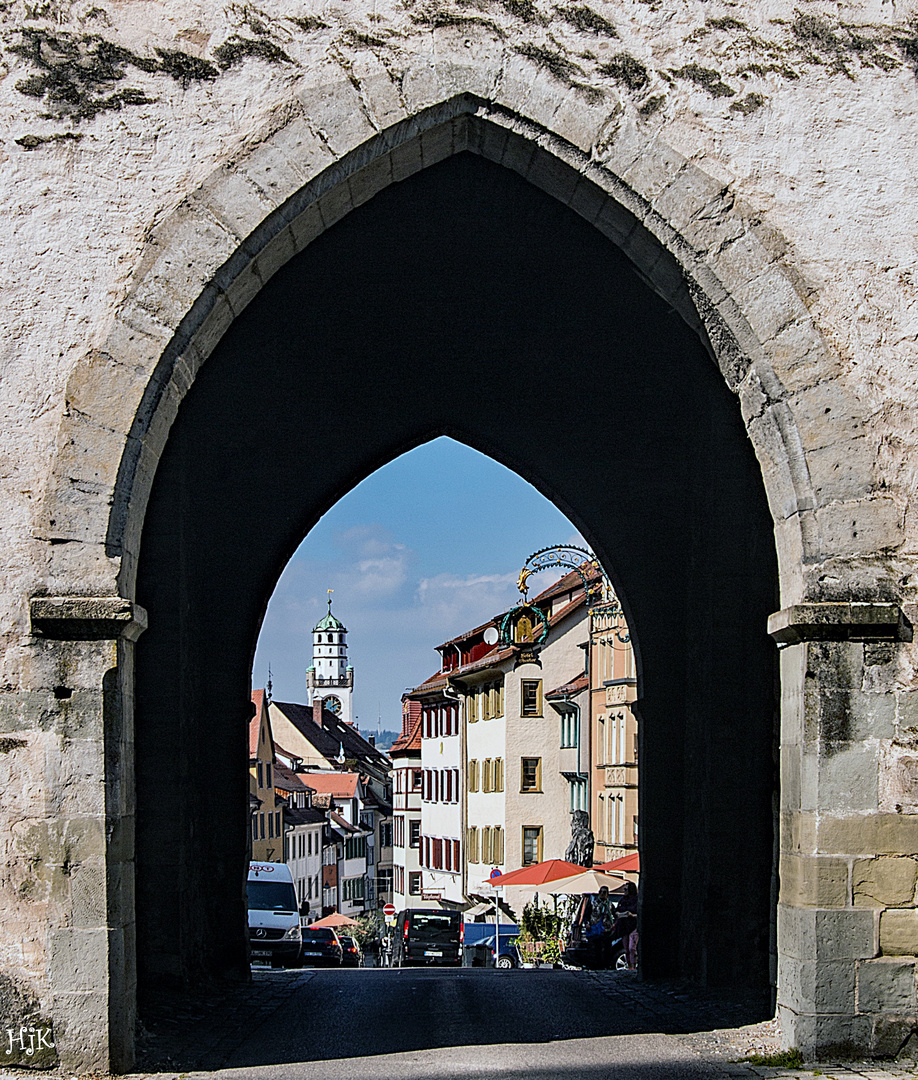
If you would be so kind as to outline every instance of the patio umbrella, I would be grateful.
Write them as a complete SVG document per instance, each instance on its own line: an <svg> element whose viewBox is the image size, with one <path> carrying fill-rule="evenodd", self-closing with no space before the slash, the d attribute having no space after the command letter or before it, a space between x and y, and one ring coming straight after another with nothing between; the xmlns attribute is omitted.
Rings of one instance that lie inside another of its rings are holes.
<svg viewBox="0 0 918 1080"><path fill-rule="evenodd" d="M640 867L639 853L635 852L628 855L612 860L608 862L596 865L592 868L604 872L614 874L639 873Z"/></svg>
<svg viewBox="0 0 918 1080"><path fill-rule="evenodd" d="M581 870L581 872L565 878L551 882L549 891L553 893L571 895L578 895L598 893L599 889L604 886L611 890L618 889L626 884L626 879L618 876L605 873L595 870Z"/></svg>
<svg viewBox="0 0 918 1080"><path fill-rule="evenodd" d="M520 886L539 886L563 877L569 877L578 873L585 868L561 859L552 859L503 874L496 878L487 879L486 883L499 888L505 885Z"/></svg>
<svg viewBox="0 0 918 1080"><path fill-rule="evenodd" d="M354 920L340 913L334 913L309 925L312 927L329 927L358 926L359 924Z"/></svg>

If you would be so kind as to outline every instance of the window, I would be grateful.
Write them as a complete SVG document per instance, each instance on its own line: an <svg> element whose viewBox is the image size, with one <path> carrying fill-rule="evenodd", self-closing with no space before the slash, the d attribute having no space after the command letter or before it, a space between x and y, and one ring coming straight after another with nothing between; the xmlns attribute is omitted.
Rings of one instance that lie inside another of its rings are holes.
<svg viewBox="0 0 918 1080"><path fill-rule="evenodd" d="M541 758L521 758L521 784L520 788L521 792L541 792Z"/></svg>
<svg viewBox="0 0 918 1080"><path fill-rule="evenodd" d="M350 837L346 840L345 847L345 859L354 859L365 858L367 851L366 838L361 836L359 837Z"/></svg>
<svg viewBox="0 0 918 1080"><path fill-rule="evenodd" d="M452 857L452 844L450 840L444 840L444 869L447 871L452 872L453 868Z"/></svg>
<svg viewBox="0 0 918 1080"><path fill-rule="evenodd" d="M276 823L275 828L276 836L280 837L282 834L281 815L281 811L276 811Z"/></svg>
<svg viewBox="0 0 918 1080"><path fill-rule="evenodd" d="M474 693L470 693L466 699L466 716L469 723L477 722L478 719L477 698Z"/></svg>
<svg viewBox="0 0 918 1080"><path fill-rule="evenodd" d="M393 820L393 836L394 846L404 848L405 844L405 832L404 825L405 823L403 815L397 815Z"/></svg>
<svg viewBox="0 0 918 1080"><path fill-rule="evenodd" d="M423 773L421 769L412 770L412 791L421 791L423 784Z"/></svg>
<svg viewBox="0 0 918 1080"><path fill-rule="evenodd" d="M491 759L485 759L482 764L482 792L489 792L493 790L492 781L492 763Z"/></svg>
<svg viewBox="0 0 918 1080"><path fill-rule="evenodd" d="M504 831L502 827L496 826L492 828L491 847L491 860L492 864L501 865L504 863Z"/></svg>
<svg viewBox="0 0 918 1080"><path fill-rule="evenodd" d="M475 759L471 759L468 764L468 790L471 792L477 792L479 787L479 762Z"/></svg>
<svg viewBox="0 0 918 1080"><path fill-rule="evenodd" d="M421 895L422 889L422 876L420 872L409 872L409 895L416 896Z"/></svg>
<svg viewBox="0 0 918 1080"><path fill-rule="evenodd" d="M447 769L443 771L442 783L443 797L445 802L453 802L452 791L452 769Z"/></svg>
<svg viewBox="0 0 918 1080"><path fill-rule="evenodd" d="M260 835L260 839L265 839L265 828L266 830L265 821L265 816L264 812L259 814Z"/></svg>
<svg viewBox="0 0 918 1080"><path fill-rule="evenodd" d="M434 869L443 869L443 841L439 838L435 838L433 841L433 862L432 864Z"/></svg>
<svg viewBox="0 0 918 1080"><path fill-rule="evenodd" d="M268 837L273 839L274 835L274 814L267 814L268 820Z"/></svg>
<svg viewBox="0 0 918 1080"><path fill-rule="evenodd" d="M257 786L260 788L264 786L263 765L261 761L257 761Z"/></svg>
<svg viewBox="0 0 918 1080"><path fill-rule="evenodd" d="M467 832L467 853L469 863L479 863L479 853L478 830L476 826L469 826Z"/></svg>
<svg viewBox="0 0 918 1080"><path fill-rule="evenodd" d="M460 872L461 868L460 841L458 840L452 840L453 852L453 867L456 872Z"/></svg>
<svg viewBox="0 0 918 1080"><path fill-rule="evenodd" d="M272 766L270 762L266 762L265 765L265 786L270 788L272 785Z"/></svg>
<svg viewBox="0 0 918 1080"><path fill-rule="evenodd" d="M484 826L481 830L481 861L486 864L491 863L492 829L488 826Z"/></svg>
<svg viewBox="0 0 918 1080"><path fill-rule="evenodd" d="M417 820L409 822L409 846L412 848L418 848L420 844L420 836L421 822Z"/></svg>
<svg viewBox="0 0 918 1080"><path fill-rule="evenodd" d="M343 896L345 901L362 901L365 895L364 890L365 880L362 876L357 878L345 879L343 885Z"/></svg>
<svg viewBox="0 0 918 1080"><path fill-rule="evenodd" d="M459 802L460 790L460 770L457 768L453 768L453 788L454 796L453 801L457 803Z"/></svg>
<svg viewBox="0 0 918 1080"><path fill-rule="evenodd" d="M498 758L493 760L492 769L492 790L498 792L504 791L504 763L502 758Z"/></svg>
<svg viewBox="0 0 918 1080"><path fill-rule="evenodd" d="M521 716L542 716L542 680L521 680Z"/></svg>
<svg viewBox="0 0 918 1080"><path fill-rule="evenodd" d="M252 821L252 836L253 840L258 840L258 817L253 814Z"/></svg>
<svg viewBox="0 0 918 1080"><path fill-rule="evenodd" d="M543 831L541 826L531 826L522 828L522 838L523 866L533 865L542 861L542 835Z"/></svg>
<svg viewBox="0 0 918 1080"><path fill-rule="evenodd" d="M561 747L570 748L576 748L579 744L579 726L580 728L579 715L574 711L570 711L563 714L561 720Z"/></svg>
<svg viewBox="0 0 918 1080"><path fill-rule="evenodd" d="M606 717L602 715L598 717L597 746L597 764L601 766L606 763L605 753L606 737Z"/></svg>
<svg viewBox="0 0 918 1080"><path fill-rule="evenodd" d="M393 868L389 867L379 869L377 877L377 893L388 893L392 891L393 883Z"/></svg>

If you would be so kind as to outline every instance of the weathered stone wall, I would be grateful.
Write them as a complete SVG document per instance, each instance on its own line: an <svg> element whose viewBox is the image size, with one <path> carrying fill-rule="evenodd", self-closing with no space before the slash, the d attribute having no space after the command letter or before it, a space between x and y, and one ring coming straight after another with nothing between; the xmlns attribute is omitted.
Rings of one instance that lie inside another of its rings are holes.
<svg viewBox="0 0 918 1080"><path fill-rule="evenodd" d="M73 611L29 619L32 596L132 597L137 542L150 478L183 392L225 327L277 268L327 226L389 183L466 146L531 178L608 234L686 318L704 324L728 383L739 393L776 522L783 608L806 601L889 601L914 614L917 597L914 374L918 313L914 282L918 36L914 4L651 2L554 6L541 0L259 6L144 2L49 3L3 7L4 227L0 232L4 332L0 389L0 535L5 558L0 615L5 858L0 893L4 922L0 963L20 997L57 1016L69 1061L97 1065L128 1060L99 1033L131 1024L111 1012L113 994L131 993L131 788L114 785L130 748L129 644L115 657L119 612ZM806 1049L843 1043L889 1049L915 1022L915 856L916 654L905 633L878 631L880 643L828 644L814 631L788 643L784 666L781 990L785 1030Z"/></svg>

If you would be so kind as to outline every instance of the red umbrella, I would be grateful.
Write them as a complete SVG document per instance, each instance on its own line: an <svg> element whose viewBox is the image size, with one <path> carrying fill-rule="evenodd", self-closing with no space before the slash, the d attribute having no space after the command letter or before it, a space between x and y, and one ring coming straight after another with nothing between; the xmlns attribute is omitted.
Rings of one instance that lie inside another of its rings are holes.
<svg viewBox="0 0 918 1080"><path fill-rule="evenodd" d="M334 913L311 924L311 927L332 927L355 926L360 925L356 921L340 913Z"/></svg>
<svg viewBox="0 0 918 1080"><path fill-rule="evenodd" d="M640 869L639 853L635 852L630 854L593 867L593 868L609 873L638 873Z"/></svg>
<svg viewBox="0 0 918 1080"><path fill-rule="evenodd" d="M488 879L486 883L499 887L506 885L521 886L536 886L545 884L557 879L568 878L582 871L584 867L559 859L554 859L531 865L502 875L496 878Z"/></svg>

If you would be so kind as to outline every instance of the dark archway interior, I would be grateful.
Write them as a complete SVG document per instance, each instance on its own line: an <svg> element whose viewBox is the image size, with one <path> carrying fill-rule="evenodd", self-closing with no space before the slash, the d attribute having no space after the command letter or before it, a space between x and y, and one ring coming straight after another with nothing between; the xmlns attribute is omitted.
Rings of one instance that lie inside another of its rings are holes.
<svg viewBox="0 0 918 1080"><path fill-rule="evenodd" d="M570 210L500 166L465 152L394 185L342 220L276 275L227 333L184 400L157 473L142 535L137 600L149 610L150 627L137 646L137 935L140 988L243 970L245 963L243 892L246 833L246 728L251 660L263 610L286 561L317 518L357 482L400 453L438 434L450 434L520 472L576 522L616 579L637 639L641 730L642 961L646 977L685 977L709 984L768 988L773 917L775 659L765 619L777 606L776 550L762 480L736 401L698 337L640 279L618 249Z"/></svg>

